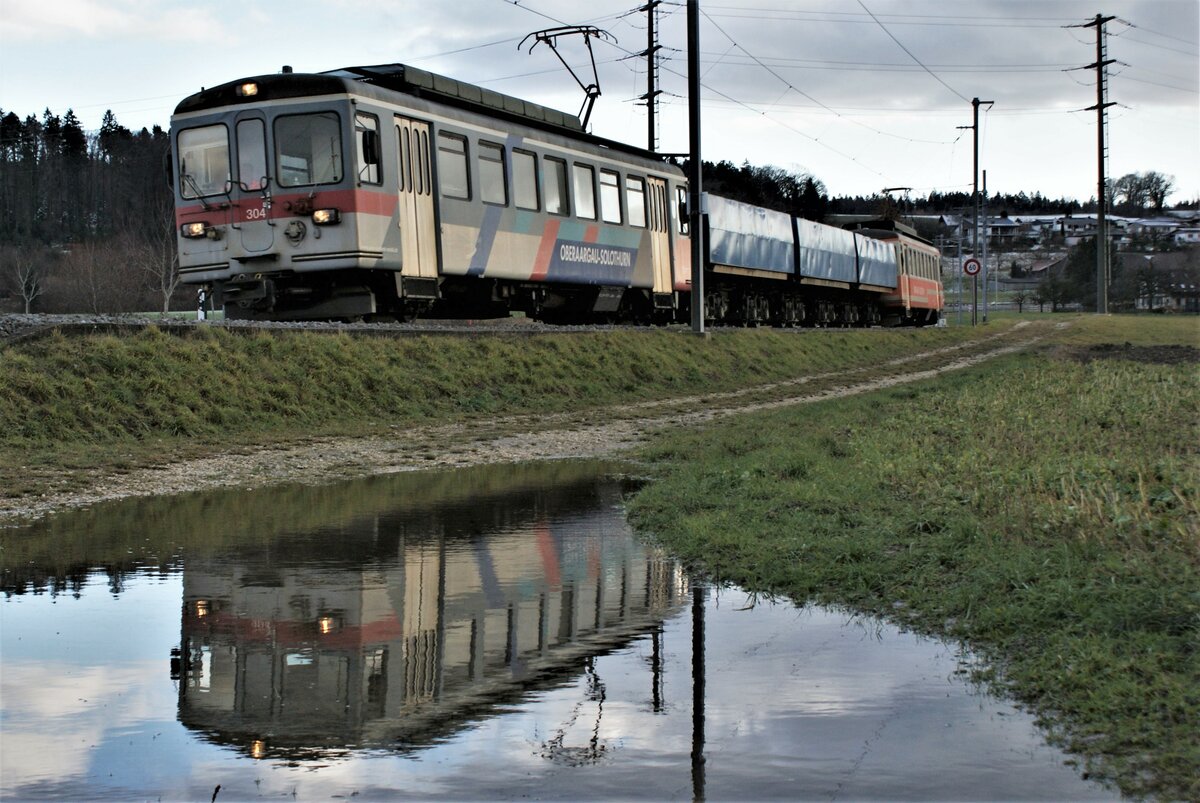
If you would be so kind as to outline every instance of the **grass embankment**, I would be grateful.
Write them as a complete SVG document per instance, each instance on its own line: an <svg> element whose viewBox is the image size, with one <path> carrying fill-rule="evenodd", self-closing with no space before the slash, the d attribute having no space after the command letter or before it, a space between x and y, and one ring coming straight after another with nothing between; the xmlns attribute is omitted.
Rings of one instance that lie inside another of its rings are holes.
<svg viewBox="0 0 1200 803"><path fill-rule="evenodd" d="M984 332L968 330L722 333L706 341L678 331L589 332L528 336L494 334L391 339L319 333L282 332L234 333L214 327L179 336L152 328L132 335L54 336L0 348L0 498L36 495L86 482L95 470L126 470L170 459L320 435L387 433L389 428L509 414L571 411L773 381L809 372L873 366L899 355L980 338Z"/></svg>
<svg viewBox="0 0 1200 803"><path fill-rule="evenodd" d="M933 381L846 400L741 417L700 431L673 433L646 451L658 480L636 496L631 510L635 523L694 566L747 588L891 616L916 628L961 638L991 661L985 676L1030 705L1061 743L1084 758L1087 769L1133 795L1200 800L1200 419L1195 320L1081 318L1052 345Z"/></svg>

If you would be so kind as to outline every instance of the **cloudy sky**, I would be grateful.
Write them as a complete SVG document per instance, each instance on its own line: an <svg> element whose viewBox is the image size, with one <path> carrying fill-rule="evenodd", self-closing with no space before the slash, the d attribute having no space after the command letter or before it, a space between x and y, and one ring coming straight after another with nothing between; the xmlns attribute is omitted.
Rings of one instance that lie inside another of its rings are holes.
<svg viewBox="0 0 1200 803"><path fill-rule="evenodd" d="M886 187L910 187L918 194L971 188L972 136L971 98L996 102L980 112L981 167L988 171L988 190L1086 198L1095 196L1097 139L1096 94L1094 70L1070 70L1096 61L1095 28L1070 28L1109 14L1110 102L1109 175L1155 170L1175 177L1173 201L1200 198L1200 3L1193 0L801 0L700 0L704 159L772 165L815 174L835 195L872 194ZM276 72L284 63L311 73L350 65L403 62L572 112L580 108L583 93L546 46L518 48L526 34L565 24L598 26L617 42L593 42L602 93L591 116L594 133L642 145L646 143L645 61L632 55L646 49L646 16L636 11L644 0L309 0L184 3L177 0L0 0L0 108L22 116L74 109L86 128L97 128L106 108L129 128L167 124L176 101L196 90L245 76ZM660 151L686 151L686 11L683 2L664 0L659 9L661 60ZM582 39L559 40L565 58L591 73Z"/></svg>

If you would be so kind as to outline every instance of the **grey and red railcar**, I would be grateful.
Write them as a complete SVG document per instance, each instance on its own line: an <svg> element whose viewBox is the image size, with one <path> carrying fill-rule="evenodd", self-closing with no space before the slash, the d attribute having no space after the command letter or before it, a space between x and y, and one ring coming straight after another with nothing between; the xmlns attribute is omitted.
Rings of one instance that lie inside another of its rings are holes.
<svg viewBox="0 0 1200 803"><path fill-rule="evenodd" d="M278 319L504 315L514 311L557 322L619 320L665 322L690 319L690 237L681 207L687 192L682 170L650 152L585 134L577 119L564 113L397 63L307 75L285 72L226 83L183 99L171 120L181 281L203 286L230 317ZM942 305L936 248L898 228L849 232L707 195L706 316L713 324L834 325L934 322Z"/></svg>

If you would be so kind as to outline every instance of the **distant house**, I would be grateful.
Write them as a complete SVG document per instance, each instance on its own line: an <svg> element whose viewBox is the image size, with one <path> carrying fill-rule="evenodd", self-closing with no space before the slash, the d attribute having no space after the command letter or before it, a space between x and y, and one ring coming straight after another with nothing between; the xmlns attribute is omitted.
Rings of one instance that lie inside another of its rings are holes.
<svg viewBox="0 0 1200 803"><path fill-rule="evenodd" d="M1200 274L1197 270L1198 256L1194 249L1175 252L1148 254L1124 253L1120 255L1124 271L1137 278L1137 295L1134 301L1134 308L1139 311L1157 312L1200 313L1200 286L1196 277Z"/></svg>
<svg viewBox="0 0 1200 803"><path fill-rule="evenodd" d="M998 242L1004 242L1013 240L1021 230L1021 225L1010 218L1006 214L1000 217L987 217L984 221L986 236Z"/></svg>
<svg viewBox="0 0 1200 803"><path fill-rule="evenodd" d="M1169 210L1164 213L1164 217L1171 218L1175 220L1185 227L1196 227L1200 226L1200 210L1188 210Z"/></svg>
<svg viewBox="0 0 1200 803"><path fill-rule="evenodd" d="M1179 219L1173 218L1143 218L1131 222L1128 227L1128 232L1132 235L1157 237L1172 235L1182 225Z"/></svg>
<svg viewBox="0 0 1200 803"><path fill-rule="evenodd" d="M1042 279L1052 275L1055 271L1060 272L1065 267L1068 257L1065 255L1055 257L1036 261L1028 270L1026 275L1031 278Z"/></svg>
<svg viewBox="0 0 1200 803"><path fill-rule="evenodd" d="M1009 218L1006 214L998 217L988 216L981 219L982 236L991 243L999 245L1013 241L1022 233L1028 230L1027 226L1016 220ZM974 236L974 217L970 215L943 215L937 220L940 224L952 230L966 242L970 243Z"/></svg>
<svg viewBox="0 0 1200 803"><path fill-rule="evenodd" d="M1059 216L1053 215L1018 215L1013 218L1030 239L1038 239L1055 233Z"/></svg>
<svg viewBox="0 0 1200 803"><path fill-rule="evenodd" d="M1072 246L1089 237L1094 238L1098 227L1097 217L1092 215L1076 217L1069 214L1057 219L1056 225L1067 246ZM1119 242L1126 238L1128 223L1127 219L1111 216L1106 216L1106 225L1109 241Z"/></svg>
<svg viewBox="0 0 1200 803"><path fill-rule="evenodd" d="M1135 301L1135 308L1140 311L1179 313L1200 313L1200 285L1180 283L1158 286L1154 285L1144 286Z"/></svg>
<svg viewBox="0 0 1200 803"><path fill-rule="evenodd" d="M1175 230L1173 234L1173 238L1176 245L1193 245L1200 244L1200 227L1183 227Z"/></svg>

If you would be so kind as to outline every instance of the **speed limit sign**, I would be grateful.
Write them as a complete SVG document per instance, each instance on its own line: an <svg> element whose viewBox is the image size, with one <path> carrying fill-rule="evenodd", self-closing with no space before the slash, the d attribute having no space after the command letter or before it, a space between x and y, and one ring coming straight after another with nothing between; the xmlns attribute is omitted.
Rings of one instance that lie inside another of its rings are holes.
<svg viewBox="0 0 1200 803"><path fill-rule="evenodd" d="M963 269L966 274L970 276L975 276L981 271L981 264L979 260L975 258L969 258L963 264Z"/></svg>

